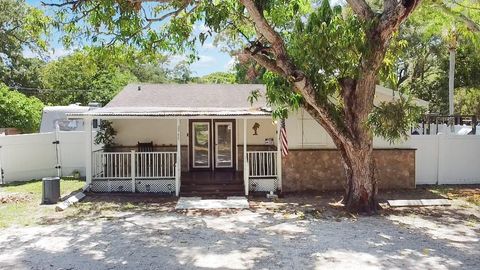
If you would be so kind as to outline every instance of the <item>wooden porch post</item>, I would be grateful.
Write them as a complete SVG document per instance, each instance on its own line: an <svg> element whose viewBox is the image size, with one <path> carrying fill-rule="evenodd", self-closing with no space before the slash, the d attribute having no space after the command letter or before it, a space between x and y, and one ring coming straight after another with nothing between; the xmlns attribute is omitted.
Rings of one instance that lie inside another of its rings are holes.
<svg viewBox="0 0 480 270"><path fill-rule="evenodd" d="M244 118L243 125L243 154L244 168L243 173L244 177L244 181L245 195L248 196L249 194L249 167L247 157L247 120L248 119Z"/></svg>
<svg viewBox="0 0 480 270"><path fill-rule="evenodd" d="M175 180L176 180L175 185L175 192L176 196L179 196L180 191L181 179L181 151L180 132L180 119L177 119L177 133L176 131L177 139L177 146L176 163L175 167L176 171Z"/></svg>
<svg viewBox="0 0 480 270"><path fill-rule="evenodd" d="M131 176L132 192L135 192L136 186L136 154L135 150L131 150L130 155L131 172Z"/></svg>
<svg viewBox="0 0 480 270"><path fill-rule="evenodd" d="M276 163L277 171L278 190L281 191L282 189L282 164L281 145L280 131L281 129L281 122L279 121L277 121L277 132L276 136L277 148L277 156L276 160L277 164Z"/></svg>
<svg viewBox="0 0 480 270"><path fill-rule="evenodd" d="M86 154L85 158L86 162L85 165L86 183L84 189L85 190L86 190L90 189L92 182L92 118L88 117L84 119L84 124L86 140L85 141L86 145L85 150L86 148Z"/></svg>

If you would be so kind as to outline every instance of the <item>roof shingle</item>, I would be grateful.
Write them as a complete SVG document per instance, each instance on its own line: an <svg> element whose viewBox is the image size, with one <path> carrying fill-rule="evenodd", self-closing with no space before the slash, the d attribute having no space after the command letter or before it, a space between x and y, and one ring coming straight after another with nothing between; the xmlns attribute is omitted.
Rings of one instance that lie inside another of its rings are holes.
<svg viewBox="0 0 480 270"><path fill-rule="evenodd" d="M119 93L104 107L82 114L83 115L106 116L173 116L177 115L186 116L217 115L270 115L270 110L267 106L265 95L266 90L265 85L259 84L150 84L134 83L128 85ZM251 104L248 100L251 92L257 90L261 93L258 99ZM77 114L69 114L73 116Z"/></svg>

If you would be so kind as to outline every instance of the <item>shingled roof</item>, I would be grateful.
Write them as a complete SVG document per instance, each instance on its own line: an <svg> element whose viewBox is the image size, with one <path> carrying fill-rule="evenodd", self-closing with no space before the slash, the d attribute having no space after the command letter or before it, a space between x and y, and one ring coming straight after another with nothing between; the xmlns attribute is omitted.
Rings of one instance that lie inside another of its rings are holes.
<svg viewBox="0 0 480 270"><path fill-rule="evenodd" d="M271 112L267 105L264 93L266 90L265 86L260 84L143 84L136 83L128 85L118 94L104 107L81 114L70 114L70 116L212 116L216 115L221 116L250 115L270 115ZM248 100L251 92L257 90L262 94L252 105Z"/></svg>

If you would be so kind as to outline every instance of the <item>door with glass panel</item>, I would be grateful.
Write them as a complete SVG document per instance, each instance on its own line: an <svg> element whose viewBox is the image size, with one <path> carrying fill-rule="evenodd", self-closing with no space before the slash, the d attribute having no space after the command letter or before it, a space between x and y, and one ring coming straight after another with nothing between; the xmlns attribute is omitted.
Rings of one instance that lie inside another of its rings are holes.
<svg viewBox="0 0 480 270"><path fill-rule="evenodd" d="M214 124L215 131L214 132L215 136L214 141L215 145L214 150L214 154L215 168L234 168L234 121L215 121Z"/></svg>
<svg viewBox="0 0 480 270"><path fill-rule="evenodd" d="M196 121L191 123L191 148L192 168L199 169L206 169L211 168L211 144L210 146L211 138L211 132L210 121Z"/></svg>

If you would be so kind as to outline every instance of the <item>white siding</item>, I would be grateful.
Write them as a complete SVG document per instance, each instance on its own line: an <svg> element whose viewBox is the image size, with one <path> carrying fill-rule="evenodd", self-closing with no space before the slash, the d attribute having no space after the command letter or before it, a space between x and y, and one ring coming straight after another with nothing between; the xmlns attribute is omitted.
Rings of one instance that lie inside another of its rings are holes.
<svg viewBox="0 0 480 270"><path fill-rule="evenodd" d="M276 133L276 123L274 123L272 119L247 119L247 145L264 145L267 138L271 138L275 139ZM243 145L243 119L240 119L236 121L237 123L237 129L236 131L237 135L237 145ZM256 122L261 126L257 130L257 135L253 135L254 133L253 127Z"/></svg>
<svg viewBox="0 0 480 270"><path fill-rule="evenodd" d="M129 146L136 146L138 142L148 142L152 141L156 145L176 145L177 142L176 133L177 128L176 123L176 119L115 119L117 120L112 120L113 126L117 133L115 141L118 145ZM188 120L181 120L180 133L181 131L181 145L188 145L188 140L187 136L188 130Z"/></svg>

